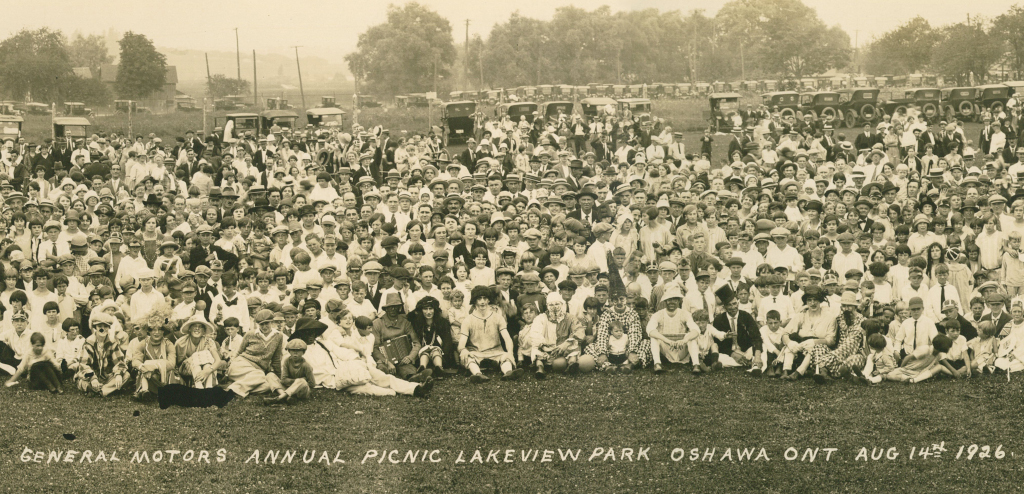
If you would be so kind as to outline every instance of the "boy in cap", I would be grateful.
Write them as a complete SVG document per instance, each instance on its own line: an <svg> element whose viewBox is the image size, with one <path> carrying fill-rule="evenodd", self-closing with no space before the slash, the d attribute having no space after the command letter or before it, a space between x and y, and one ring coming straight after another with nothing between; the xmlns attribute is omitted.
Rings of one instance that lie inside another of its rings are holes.
<svg viewBox="0 0 1024 494"><path fill-rule="evenodd" d="M895 344L901 349L901 358L911 354L919 347L930 345L933 338L938 333L935 322L925 314L925 304L923 299L919 297L914 297L909 300L908 305L911 317L907 318L901 325L895 336Z"/></svg>

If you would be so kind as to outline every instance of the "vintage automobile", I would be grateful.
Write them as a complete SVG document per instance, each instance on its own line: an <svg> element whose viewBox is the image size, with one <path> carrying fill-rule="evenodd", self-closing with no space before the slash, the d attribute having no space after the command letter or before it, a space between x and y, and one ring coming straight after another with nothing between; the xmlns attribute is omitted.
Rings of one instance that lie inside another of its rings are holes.
<svg viewBox="0 0 1024 494"><path fill-rule="evenodd" d="M713 88L710 83L702 82L698 82L695 86L698 95L705 95L705 94L709 95L714 92Z"/></svg>
<svg viewBox="0 0 1024 494"><path fill-rule="evenodd" d="M401 96L396 96L396 106L401 108L404 107L429 107L429 101L425 93L412 93L412 94Z"/></svg>
<svg viewBox="0 0 1024 494"><path fill-rule="evenodd" d="M943 89L940 92L942 104L942 114L944 118L949 119L961 118L968 119L975 117L977 113L975 110L978 88L970 87L955 87ZM1004 91L1007 88L1003 86Z"/></svg>
<svg viewBox="0 0 1024 494"><path fill-rule="evenodd" d="M321 96L321 101L319 107L322 108L336 108L338 107L335 96L330 96L324 95L326 96Z"/></svg>
<svg viewBox="0 0 1024 494"><path fill-rule="evenodd" d="M618 100L617 105L620 113L624 113L628 110L632 115L640 118L642 122L650 121L652 108L651 100L647 98L627 98Z"/></svg>
<svg viewBox="0 0 1024 494"><path fill-rule="evenodd" d="M840 102L839 109L841 117L841 122L848 127L854 127L865 122L875 123L880 117L880 113L878 109L878 98L880 90L873 88L856 88L852 89L845 89L838 91L840 98Z"/></svg>
<svg viewBox="0 0 1024 494"><path fill-rule="evenodd" d="M525 117L526 121L532 123L535 117L534 113L538 111L538 104L533 102L517 102L515 103L505 103L497 105L495 109L495 118L500 119L506 115L510 117L513 122L518 123L521 117Z"/></svg>
<svg viewBox="0 0 1024 494"><path fill-rule="evenodd" d="M839 109L840 96L838 92L825 91L817 92L805 93L800 96L800 103L799 110L800 116L809 114L816 118L820 118L823 122L836 124L836 120L840 119L841 115Z"/></svg>
<svg viewBox="0 0 1024 494"><path fill-rule="evenodd" d="M761 90L765 92L773 92L777 90L778 86L778 80L764 80L760 85Z"/></svg>
<svg viewBox="0 0 1024 494"><path fill-rule="evenodd" d="M475 123L476 103L472 101L461 101L445 103L442 107L441 122L442 120L442 128L447 132L447 141L449 144L466 142L473 134Z"/></svg>
<svg viewBox="0 0 1024 494"><path fill-rule="evenodd" d="M762 103L772 112L778 111L781 117L786 118L791 116L796 117L799 110L799 93L792 91L780 91L762 94Z"/></svg>
<svg viewBox="0 0 1024 494"><path fill-rule="evenodd" d="M733 122L731 116L739 111L739 102L741 95L737 93L713 93L708 96L710 110L704 113L704 119L707 121L712 133L718 132L720 129L730 133L733 126Z"/></svg>
<svg viewBox="0 0 1024 494"><path fill-rule="evenodd" d="M893 115L900 112L901 108L904 112L909 104L915 104L920 110L922 115L930 122L937 122L941 115L940 111L941 97L940 89L930 88L909 88L901 92L897 91L892 94L893 98L879 105L886 114Z"/></svg>
<svg viewBox="0 0 1024 494"><path fill-rule="evenodd" d="M868 77L859 76L853 78L853 82L852 87L861 88L865 88L870 86Z"/></svg>
<svg viewBox="0 0 1024 494"><path fill-rule="evenodd" d="M990 84L976 87L978 91L976 103L977 109L976 115L979 114L981 109L988 109L993 113L997 113L1003 110L1011 95L1011 87L1005 84Z"/></svg>
<svg viewBox="0 0 1024 494"><path fill-rule="evenodd" d="M24 112L30 114L37 115L41 115L50 113L51 109L50 105L45 104L41 103L26 103Z"/></svg>
<svg viewBox="0 0 1024 494"><path fill-rule="evenodd" d="M227 142L233 142L245 134L246 131L250 131L257 135L261 135L260 118L259 114L245 112L247 113L230 113L222 117L214 117L214 125L225 128L224 140Z"/></svg>
<svg viewBox="0 0 1024 494"><path fill-rule="evenodd" d="M628 86L624 85L612 85L612 95L620 98L626 95L628 90Z"/></svg>
<svg viewBox="0 0 1024 494"><path fill-rule="evenodd" d="M88 134L88 129L92 124L87 118L81 117L54 117L52 123L52 137L54 140L61 139L65 139L70 143L77 139L84 139Z"/></svg>
<svg viewBox="0 0 1024 494"><path fill-rule="evenodd" d="M21 136L24 119L22 116L16 115L0 115L0 140L15 139Z"/></svg>
<svg viewBox="0 0 1024 494"><path fill-rule="evenodd" d="M288 100L279 97L275 98L268 98L266 101L266 110L284 110L293 109L293 106L288 104Z"/></svg>
<svg viewBox="0 0 1024 494"><path fill-rule="evenodd" d="M547 120L558 119L559 114L563 114L567 117L572 115L573 111L574 105L571 101L549 101L540 104L539 109L539 115L543 117Z"/></svg>
<svg viewBox="0 0 1024 494"><path fill-rule="evenodd" d="M295 130L295 124L298 118L298 114L293 111L287 110L267 110L260 113L260 125L261 135L269 134L272 127L276 125L281 128L283 133L290 133Z"/></svg>
<svg viewBox="0 0 1024 494"><path fill-rule="evenodd" d="M1010 88L1009 95L1012 96L1024 90L1024 81L1007 81L1002 84Z"/></svg>
<svg viewBox="0 0 1024 494"><path fill-rule="evenodd" d="M306 111L307 124L317 127L343 127L346 113L339 108L333 107L321 107L319 108L313 108Z"/></svg>
<svg viewBox="0 0 1024 494"><path fill-rule="evenodd" d="M486 90L486 103L492 105L496 104L502 100L502 96L504 91L501 89L497 89L493 90Z"/></svg>
<svg viewBox="0 0 1024 494"><path fill-rule="evenodd" d="M17 103L13 101L0 101L0 115L18 116L22 114L21 110L17 109Z"/></svg>
<svg viewBox="0 0 1024 494"><path fill-rule="evenodd" d="M589 117L593 117L603 112L608 115L609 111L613 114L617 108L618 102L612 98L604 97L592 97L581 100L580 104L584 116Z"/></svg>
<svg viewBox="0 0 1024 494"><path fill-rule="evenodd" d="M64 102L64 114L67 116L91 116L93 112L91 108L86 108L84 103L78 102Z"/></svg>
<svg viewBox="0 0 1024 494"><path fill-rule="evenodd" d="M128 113L138 113L138 102L130 100L114 100L114 109L115 113L127 114Z"/></svg>
<svg viewBox="0 0 1024 494"><path fill-rule="evenodd" d="M358 94L354 96L357 108L371 108L378 107L382 106L380 102L374 96L368 95L360 95Z"/></svg>
<svg viewBox="0 0 1024 494"><path fill-rule="evenodd" d="M801 78L800 81L800 91L813 91L817 88L816 83L816 79L812 78Z"/></svg>

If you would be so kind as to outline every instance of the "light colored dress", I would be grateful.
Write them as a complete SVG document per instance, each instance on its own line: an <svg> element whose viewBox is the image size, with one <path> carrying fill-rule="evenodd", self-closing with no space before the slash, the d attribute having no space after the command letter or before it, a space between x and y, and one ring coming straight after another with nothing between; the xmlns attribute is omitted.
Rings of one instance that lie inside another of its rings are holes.
<svg viewBox="0 0 1024 494"><path fill-rule="evenodd" d="M501 337L501 332L506 330L507 322L501 311L492 310L489 315L483 317L479 311L469 312L462 324L461 333L468 336L467 345L468 355L463 365L474 363L478 365L485 360L491 360L499 363L506 362L515 364L502 346Z"/></svg>

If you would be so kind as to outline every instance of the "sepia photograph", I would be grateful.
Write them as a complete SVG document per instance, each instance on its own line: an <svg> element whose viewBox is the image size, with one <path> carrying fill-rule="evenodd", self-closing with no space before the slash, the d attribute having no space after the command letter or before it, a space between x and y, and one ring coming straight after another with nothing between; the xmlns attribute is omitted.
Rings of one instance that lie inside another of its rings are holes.
<svg viewBox="0 0 1024 494"><path fill-rule="evenodd" d="M457 493L766 492L1007 493L1021 491L1024 473L1024 147L1024 4L1011 1L663 0L525 0L509 3L444 0L229 2L96 0L83 3L5 1L0 49L0 492L122 493L419 492Z"/></svg>

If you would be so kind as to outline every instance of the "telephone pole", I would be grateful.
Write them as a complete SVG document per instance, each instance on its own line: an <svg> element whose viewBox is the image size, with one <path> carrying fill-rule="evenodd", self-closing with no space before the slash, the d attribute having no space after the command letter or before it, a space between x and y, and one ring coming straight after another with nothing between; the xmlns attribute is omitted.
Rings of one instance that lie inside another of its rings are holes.
<svg viewBox="0 0 1024 494"><path fill-rule="evenodd" d="M301 67L299 59L298 50L299 46L294 46L296 58L297 68L300 88L300 92L303 108L306 108L306 103L304 97L304 91L302 79L301 74Z"/></svg>
<svg viewBox="0 0 1024 494"><path fill-rule="evenodd" d="M467 90L469 85L468 69L469 59L469 36L468 32L469 28L470 20L466 18L465 23L465 44L464 67L464 80L467 85Z"/></svg>
<svg viewBox="0 0 1024 494"><path fill-rule="evenodd" d="M236 56L237 78L239 80L241 80L240 69L240 55L239 46L238 27L234 28L236 36Z"/></svg>
<svg viewBox="0 0 1024 494"><path fill-rule="evenodd" d="M253 86L254 108L259 108L258 93L258 84L256 64L256 53L253 49Z"/></svg>
<svg viewBox="0 0 1024 494"><path fill-rule="evenodd" d="M207 77L208 81L208 86L207 91L209 94L210 90L210 86L211 78L209 64L208 57L208 53L204 53L206 64Z"/></svg>

